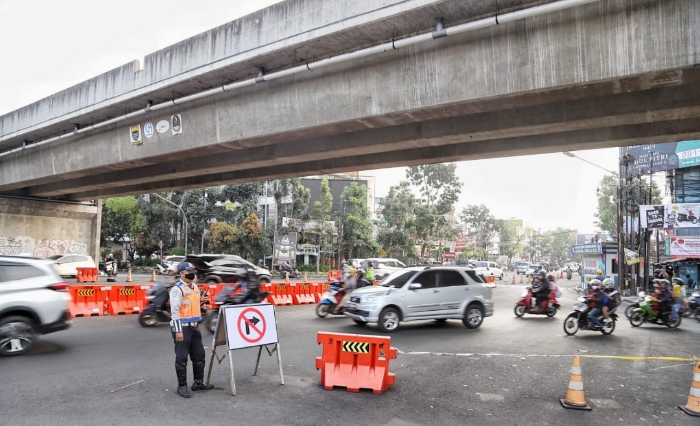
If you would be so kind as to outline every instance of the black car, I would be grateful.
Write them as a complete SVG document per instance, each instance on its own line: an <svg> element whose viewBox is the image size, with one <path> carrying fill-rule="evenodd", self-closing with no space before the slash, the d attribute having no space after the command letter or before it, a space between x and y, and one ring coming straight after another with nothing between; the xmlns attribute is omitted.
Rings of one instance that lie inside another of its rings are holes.
<svg viewBox="0 0 700 426"><path fill-rule="evenodd" d="M239 256L223 254L202 254L200 255L190 255L186 256L186 261L191 263L197 268L198 280L199 283L231 283L235 282L234 274L238 268L243 268L253 271L261 283L267 283L271 282L271 274L267 269L261 268L247 261Z"/></svg>

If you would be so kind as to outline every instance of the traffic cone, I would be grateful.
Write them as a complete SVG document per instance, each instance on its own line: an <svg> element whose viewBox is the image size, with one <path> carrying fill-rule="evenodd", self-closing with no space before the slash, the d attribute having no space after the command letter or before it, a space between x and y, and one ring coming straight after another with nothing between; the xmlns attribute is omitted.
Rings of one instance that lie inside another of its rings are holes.
<svg viewBox="0 0 700 426"><path fill-rule="evenodd" d="M132 282L131 268L128 268L126 282Z"/></svg>
<svg viewBox="0 0 700 426"><path fill-rule="evenodd" d="M287 272L285 272L285 282L288 283L289 283L289 273Z"/></svg>
<svg viewBox="0 0 700 426"><path fill-rule="evenodd" d="M303 277L304 282L308 282L307 276L307 272L305 270L304 272L304 279Z"/></svg>
<svg viewBox="0 0 700 426"><path fill-rule="evenodd" d="M593 409L585 401L579 356L575 356L573 362L571 369L570 380L566 398L564 399L560 399L560 402L564 408L589 411Z"/></svg>
<svg viewBox="0 0 700 426"><path fill-rule="evenodd" d="M152 271L151 281L150 279L151 282L156 282L156 273L154 268Z"/></svg>
<svg viewBox="0 0 700 426"><path fill-rule="evenodd" d="M515 284L516 283L515 276L512 276L512 279L511 284Z"/></svg>
<svg viewBox="0 0 700 426"><path fill-rule="evenodd" d="M700 417L700 361L696 361L693 379L688 400L686 406L677 406L683 411L690 416Z"/></svg>
<svg viewBox="0 0 700 426"><path fill-rule="evenodd" d="M559 279L563 279L564 278L563 273L563 271L560 271L560 274Z"/></svg>

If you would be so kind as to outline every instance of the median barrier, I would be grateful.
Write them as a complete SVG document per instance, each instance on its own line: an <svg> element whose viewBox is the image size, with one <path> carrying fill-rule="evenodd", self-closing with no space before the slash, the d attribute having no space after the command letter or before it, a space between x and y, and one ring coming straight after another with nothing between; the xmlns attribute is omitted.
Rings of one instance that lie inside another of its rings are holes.
<svg viewBox="0 0 700 426"><path fill-rule="evenodd" d="M305 304L312 304L316 302L316 289L317 285L315 283L303 282L301 283L296 283L293 288L293 293L292 295L294 305Z"/></svg>
<svg viewBox="0 0 700 426"><path fill-rule="evenodd" d="M490 287L496 287L497 285L495 276L491 275L493 276L486 276L485 279L486 277L487 286Z"/></svg>
<svg viewBox="0 0 700 426"><path fill-rule="evenodd" d="M268 296L272 301L273 304L277 306L282 305L292 305L293 303L292 294L291 296L292 288L289 283L271 283L270 296Z"/></svg>
<svg viewBox="0 0 700 426"><path fill-rule="evenodd" d="M315 293L316 301L317 303L321 301L322 298L324 293L330 288L330 284L329 282L325 282L323 283L317 283L316 290L316 295Z"/></svg>
<svg viewBox="0 0 700 426"><path fill-rule="evenodd" d="M338 270L329 270L327 276L329 282L342 279L342 271Z"/></svg>
<svg viewBox="0 0 700 426"><path fill-rule="evenodd" d="M98 272L97 268L87 268L78 267L76 270L76 278L78 283L89 282L98 282Z"/></svg>
<svg viewBox="0 0 700 426"><path fill-rule="evenodd" d="M321 371L320 381L326 390L331 390L336 386L346 387L347 391L357 392L361 389L371 389L374 394L380 394L395 384L395 375L389 371L389 361L397 357L398 349L390 347L391 341L390 337L337 333L317 332L317 343L323 345L322 356L316 358L316 369Z"/></svg>
<svg viewBox="0 0 700 426"><path fill-rule="evenodd" d="M145 298L151 286L147 285L136 286L131 285L127 286L112 286L109 291L107 305L109 315L124 315L137 314L143 311L145 303Z"/></svg>
<svg viewBox="0 0 700 426"><path fill-rule="evenodd" d="M69 286L69 292L71 299L69 306L69 313L72 317L89 316L103 316L105 313L105 305L108 299L108 293L112 287L90 286Z"/></svg>

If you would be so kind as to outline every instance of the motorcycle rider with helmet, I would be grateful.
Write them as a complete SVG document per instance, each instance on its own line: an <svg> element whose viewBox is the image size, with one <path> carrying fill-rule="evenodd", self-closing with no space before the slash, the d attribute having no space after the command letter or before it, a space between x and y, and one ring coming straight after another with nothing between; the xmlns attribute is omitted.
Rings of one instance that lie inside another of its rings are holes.
<svg viewBox="0 0 700 426"><path fill-rule="evenodd" d="M672 294L667 288L670 283L667 279L662 279L660 280L656 280L655 291L653 295L658 301L658 311L654 313L659 317L664 313L667 312L671 309L669 305L670 305L672 298Z"/></svg>
<svg viewBox="0 0 700 426"><path fill-rule="evenodd" d="M602 281L602 288L603 292L608 296L608 302L602 307L602 311L604 318L604 323L608 324L613 321L609 318L609 313L613 311L621 302L621 298L619 293L614 287L614 280L611 278L607 278Z"/></svg>
<svg viewBox="0 0 700 426"><path fill-rule="evenodd" d="M533 283L532 289L533 295L536 300L536 305L541 309L543 306L544 301L548 300L550 292L550 285L547 279L547 272L543 269L536 274L535 279Z"/></svg>
<svg viewBox="0 0 700 426"><path fill-rule="evenodd" d="M685 294L684 288L686 284L682 279L678 277L674 277L672 280L672 296L673 300L672 311L672 315L671 317L674 321L677 317L679 311L684 304L685 298L684 296Z"/></svg>
<svg viewBox="0 0 700 426"><path fill-rule="evenodd" d="M601 281L597 279L590 280L589 287L590 291L589 292L588 298L595 302L595 306L591 309L588 315L591 324L595 326L600 326L602 325L598 319L597 315L602 312L603 305L604 307L608 301L608 298L604 291L600 290L602 285Z"/></svg>
<svg viewBox="0 0 700 426"><path fill-rule="evenodd" d="M556 283L554 274L548 274L547 277L548 282L550 290L555 292L555 296L556 298L560 298L562 294L560 289Z"/></svg>

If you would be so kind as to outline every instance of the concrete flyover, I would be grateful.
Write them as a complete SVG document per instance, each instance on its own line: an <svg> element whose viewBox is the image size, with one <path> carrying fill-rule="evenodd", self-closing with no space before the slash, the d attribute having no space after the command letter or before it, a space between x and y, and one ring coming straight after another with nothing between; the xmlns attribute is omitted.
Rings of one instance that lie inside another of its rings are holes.
<svg viewBox="0 0 700 426"><path fill-rule="evenodd" d="M574 5L572 1L482 0L360 0L289 0L147 56L142 71L137 63L127 65L0 118L0 194L63 200L92 200L107 197L319 173L673 141L700 138L700 2L689 0L588 0L588 4ZM543 13L537 7L558 7L566 2L569 7ZM132 125L141 127L137 140L132 140Z"/></svg>

